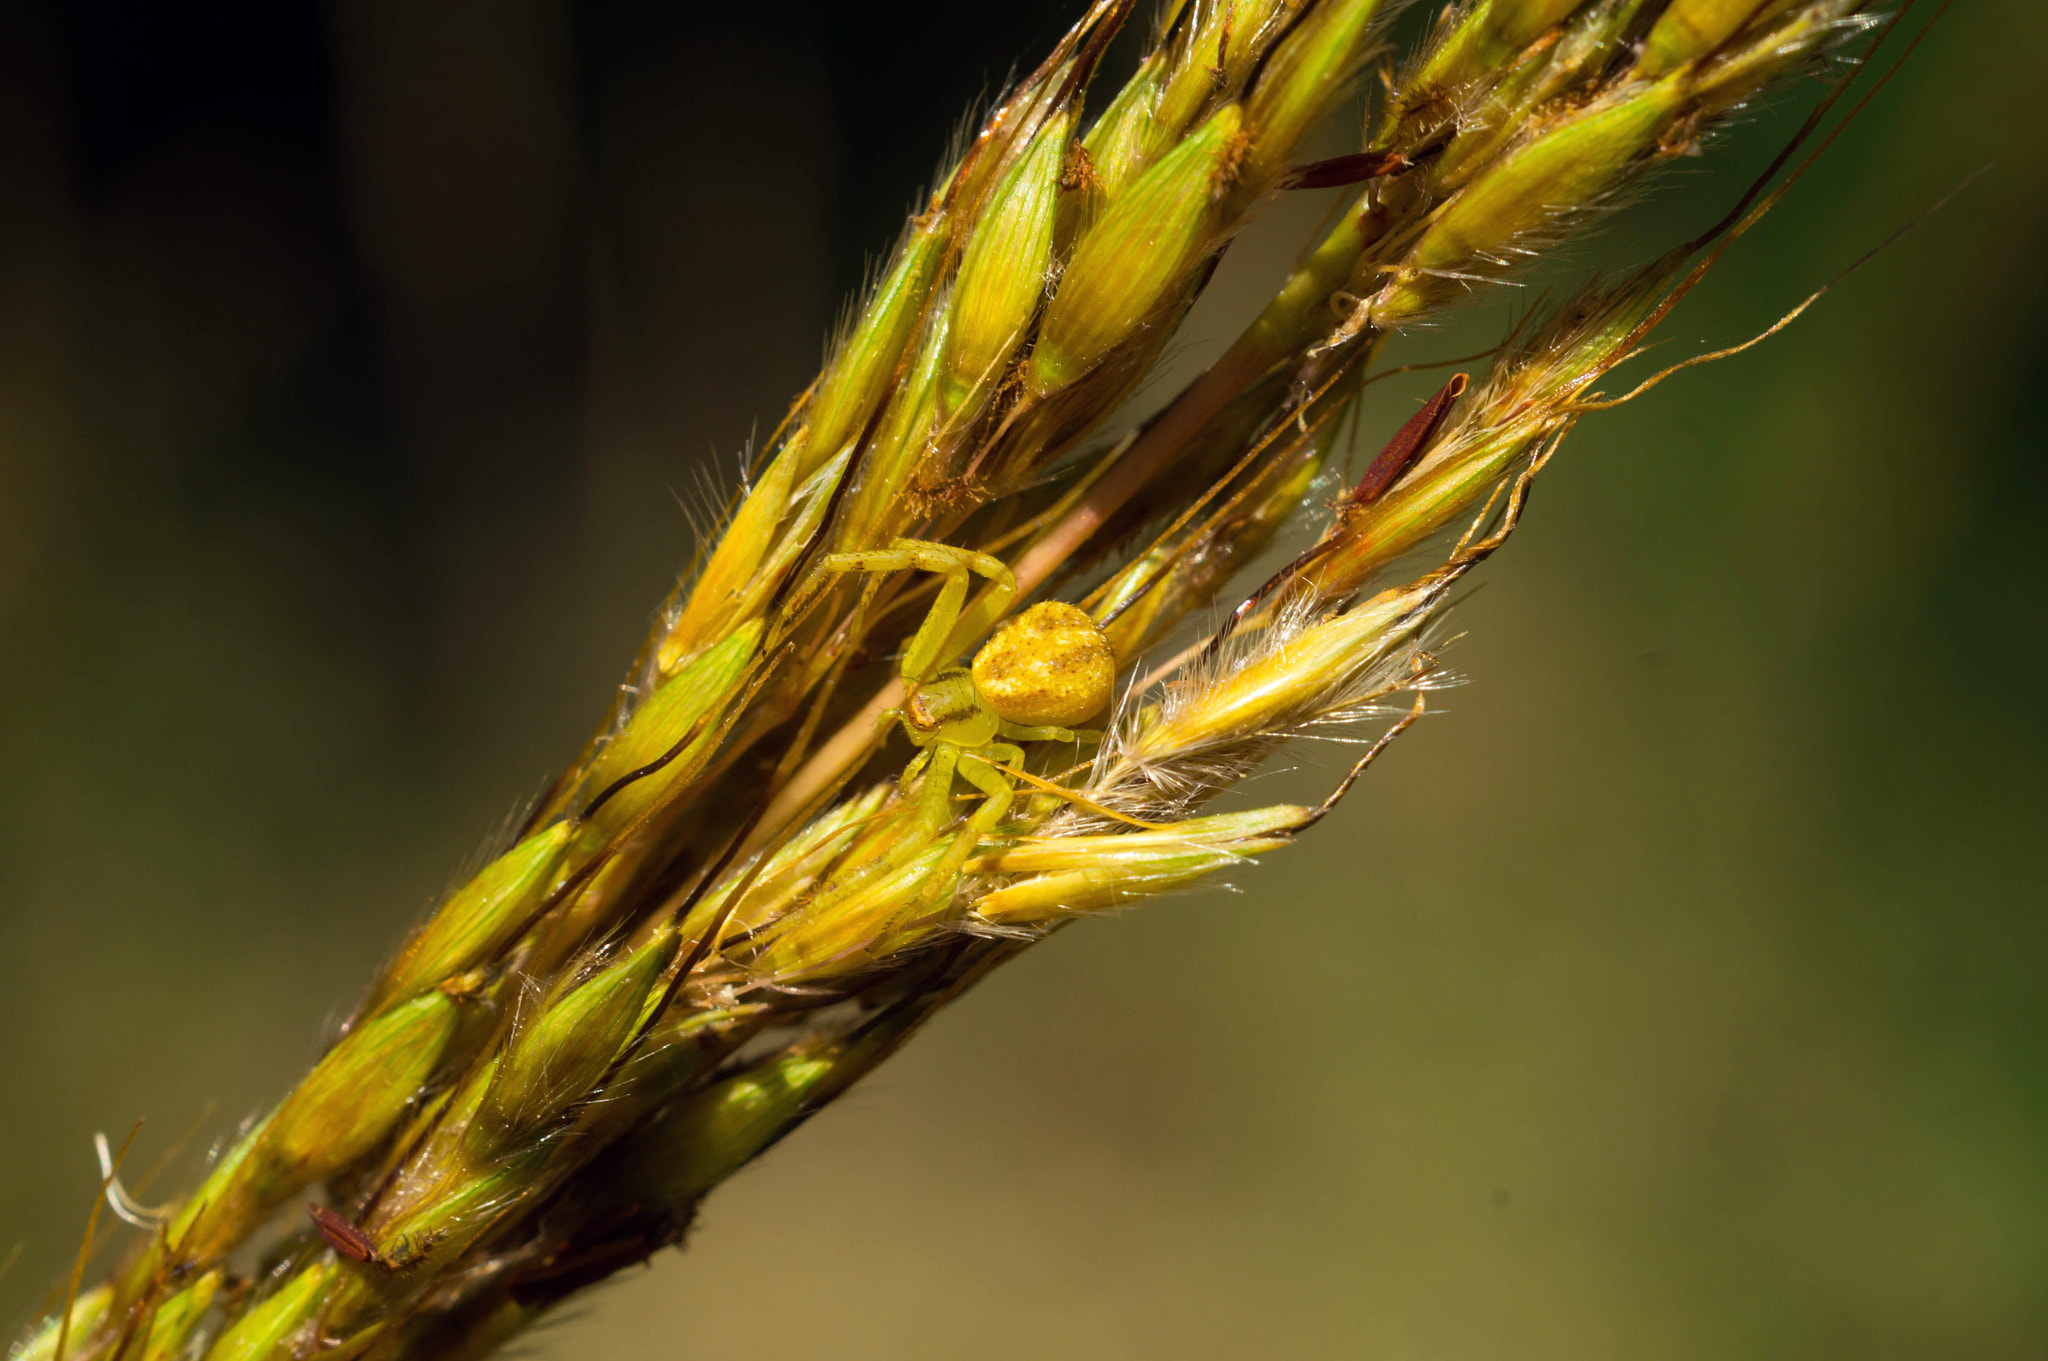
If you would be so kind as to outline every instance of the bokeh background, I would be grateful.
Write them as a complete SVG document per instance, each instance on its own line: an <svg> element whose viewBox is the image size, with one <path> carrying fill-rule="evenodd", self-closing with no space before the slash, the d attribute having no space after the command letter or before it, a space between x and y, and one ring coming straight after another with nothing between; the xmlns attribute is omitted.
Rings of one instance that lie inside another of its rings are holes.
<svg viewBox="0 0 2048 1361"><path fill-rule="evenodd" d="M1454 662L1469 677L1307 843L1212 892L1069 931L985 984L876 1077L714 1197L691 1249L627 1277L535 1344L550 1356L1665 1358L2048 1356L2048 533L2048 108L2048 10L1986 0L1956 8L1858 126L1665 330L1668 357L1748 335L1982 164L1967 193L1766 346L1581 426L1461 617ZM97 1185L89 1137L145 1118L141 1162L190 1135L173 1187L207 1144L294 1079L379 956L593 723L690 542L689 516L810 376L836 306L888 242L964 107L1054 40L1072 3L695 6L651 0L45 0L0 11L0 1252L0 1332L25 1319L66 1265ZM1714 218L1795 121L1813 85L1752 116L1547 277L1635 263ZM1186 366L1229 334L1279 273L1317 205L1296 203L1245 242L1191 326ZM1403 357L1433 358L1487 345L1531 291L1497 289ZM1258 791L1298 797L1327 784L1341 747ZM1374 443L1410 409L1423 379L1369 409Z"/></svg>

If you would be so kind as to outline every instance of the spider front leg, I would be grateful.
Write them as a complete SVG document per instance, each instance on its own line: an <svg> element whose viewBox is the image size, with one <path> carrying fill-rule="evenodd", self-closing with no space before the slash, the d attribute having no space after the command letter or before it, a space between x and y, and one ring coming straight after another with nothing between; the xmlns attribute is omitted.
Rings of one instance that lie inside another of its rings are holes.
<svg viewBox="0 0 2048 1361"><path fill-rule="evenodd" d="M926 748L918 753L899 775L897 781L899 792L905 795L909 794L917 777L930 761L932 756L932 749ZM895 721L900 721L900 711L892 711L889 717Z"/></svg>
<svg viewBox="0 0 2048 1361"><path fill-rule="evenodd" d="M947 650L948 640L959 621L972 575L991 582L993 610L998 617L1017 593L1016 581L1006 565L994 557L950 545L897 537L886 548L830 554L819 562L819 570L836 573L851 572L885 573L915 568L939 574L945 578L937 598L904 652L899 673L912 684L929 679L935 671L951 658Z"/></svg>

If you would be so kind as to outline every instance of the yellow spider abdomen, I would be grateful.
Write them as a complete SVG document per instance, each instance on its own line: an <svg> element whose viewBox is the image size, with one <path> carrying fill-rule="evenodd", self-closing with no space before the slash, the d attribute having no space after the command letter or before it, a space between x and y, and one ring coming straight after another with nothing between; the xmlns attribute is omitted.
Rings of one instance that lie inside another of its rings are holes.
<svg viewBox="0 0 2048 1361"><path fill-rule="evenodd" d="M1025 726L1072 726L1099 713L1112 696L1115 680L1115 658L1105 635L1086 612L1062 601L1036 603L999 627L973 659L972 676L979 691L1002 719Z"/></svg>

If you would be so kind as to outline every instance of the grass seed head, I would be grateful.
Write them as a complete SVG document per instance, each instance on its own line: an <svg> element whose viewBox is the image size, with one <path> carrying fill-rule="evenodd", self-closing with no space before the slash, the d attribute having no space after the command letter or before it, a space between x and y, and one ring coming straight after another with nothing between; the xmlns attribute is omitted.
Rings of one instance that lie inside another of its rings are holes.
<svg viewBox="0 0 2048 1361"><path fill-rule="evenodd" d="M284 1183L268 1187L271 1199L295 1193L304 1186L323 1179L376 1149L399 1123L437 1066L458 1025L460 1005L441 992L429 992L368 1021L343 1038L315 1067L270 1121L257 1162L265 1165L264 1180Z"/></svg>
<svg viewBox="0 0 2048 1361"><path fill-rule="evenodd" d="M1770 5L1764 0L1672 0L1645 37L1635 71L1639 78L1654 79L1674 69L1716 51L1761 9L1784 9L1782 0Z"/></svg>
<svg viewBox="0 0 2048 1361"><path fill-rule="evenodd" d="M695 774L698 758L708 752L718 731L715 720L721 707L739 691L763 629L759 620L746 620L667 680L630 715L624 728L607 743L582 783L586 801L605 800L586 820L582 843L596 847ZM629 782L627 777L659 762L664 764Z"/></svg>
<svg viewBox="0 0 2048 1361"><path fill-rule="evenodd" d="M970 237L952 295L953 318L941 398L942 410L951 413L992 389L1036 313L1048 279L1062 172L1066 159L1071 116L1063 112L1046 120L1029 146L998 187Z"/></svg>
<svg viewBox="0 0 2048 1361"><path fill-rule="evenodd" d="M415 933L345 1037L268 1121L251 1129L108 1287L79 1298L73 1334L103 1354L120 1319L155 1318L168 1353L211 1308L230 1316L213 1357L438 1355L459 1320L498 1319L455 1340L473 1358L539 1313L510 1287L525 1266L606 1241L598 1211L637 1197L655 1229L624 1244L643 1254L674 1239L702 1195L874 1065L902 1035L1020 943L1069 918L1178 889L1284 845L1325 811L1291 806L1198 815L1292 734L1381 714L1394 692L1435 684L1427 634L1453 581L1504 529L1408 584L1362 599L1390 563L1509 485L1509 525L1527 477L1673 284L1669 268L1578 299L1508 352L1372 485L1341 502L1330 534L1212 637L1157 670L1165 685L1126 703L1085 775L1052 775L1065 800L1036 788L1065 756L1044 738L1023 739L1027 771L977 773L964 797L951 766L866 762L892 687L858 697L925 596L901 580L850 585L796 576L819 555L923 536L1016 565L1027 598L1101 562L1150 522L1168 526L1088 600L1113 649L1076 605L1040 603L994 637L991 656L1042 662L1041 692L1086 668L1089 695L1219 592L1309 494L1387 329L1415 323L1591 218L1651 164L1692 147L1704 126L1866 23L1859 0L1479 0L1446 9L1426 50L1390 88L1359 166L1380 167L1238 343L1155 421L1097 460L1079 444L1143 378L1222 247L1283 174L1305 131L1359 66L1379 4L1371 0L1170 2L1154 46L1093 128L1076 135L1081 95L1127 3L1098 0L1050 58L1004 97L908 231L819 378L756 463L756 480L637 664L630 695L522 837ZM279 1248L270 1294L220 1289L220 1260L259 1229L286 1187L325 1177L341 1207ZM968 605L946 646L972 652L1003 613L984 597ZM1098 649L1079 659L1052 655L1084 632ZM1056 705L1029 715L1062 726L1087 716ZM23 1354L46 1361L58 1333L45 1327ZM452 980L468 975L485 996L459 1005Z"/></svg>
<svg viewBox="0 0 2048 1361"><path fill-rule="evenodd" d="M394 962L367 1013L373 1015L391 1004L433 987L495 957L529 922L532 913L550 888L571 834L570 823L560 822L536 832L493 861L459 889L411 939Z"/></svg>
<svg viewBox="0 0 2048 1361"><path fill-rule="evenodd" d="M1192 267L1215 245L1215 193L1240 149L1241 110L1234 103L1215 112L1201 128L1144 174L1081 239L1048 308L1026 380L1034 392L1051 393L1076 381L1117 347L1183 297Z"/></svg>
<svg viewBox="0 0 2048 1361"><path fill-rule="evenodd" d="M140 1356L140 1361L175 1361L186 1354L187 1344L203 1320L225 1280L223 1271L213 1270L204 1273L197 1279L164 1299L156 1308Z"/></svg>
<svg viewBox="0 0 2048 1361"><path fill-rule="evenodd" d="M226 1330L205 1354L205 1361L265 1361L290 1354L286 1348L287 1341L312 1316L337 1269L331 1262L321 1262L305 1268L286 1280L274 1293L250 1307L238 1320Z"/></svg>
<svg viewBox="0 0 2048 1361"><path fill-rule="evenodd" d="M802 441L806 454L804 472L813 471L859 434L885 396L916 335L919 320L925 313L935 274L951 238L952 218L940 210L914 221L881 280L859 314L859 318L833 358L808 409Z"/></svg>
<svg viewBox="0 0 2048 1361"><path fill-rule="evenodd" d="M498 1130L501 1146L538 1131L558 1118L567 1105L592 1092L638 1030L657 981L676 955L677 937L672 930L631 951L582 982L559 990L508 1045L478 1118L484 1127Z"/></svg>
<svg viewBox="0 0 2048 1361"><path fill-rule="evenodd" d="M1240 812L1191 818L1163 830L1053 837L1024 841L986 856L969 866L976 873L1018 877L975 898L971 910L978 921L1001 927L1038 927L1078 914L1108 910L1196 884L1217 871L1247 863L1252 857L1291 844L1292 834L1315 820L1316 810L1291 804Z"/></svg>
<svg viewBox="0 0 2048 1361"><path fill-rule="evenodd" d="M647 1147L621 1159L621 1180L633 1184L649 1204L689 1206L763 1151L797 1121L832 1075L838 1055L834 1046L817 1051L783 1056L720 1081L693 1097L661 1123Z"/></svg>
<svg viewBox="0 0 2048 1361"><path fill-rule="evenodd" d="M1240 196L1264 192L1285 168L1306 132L1323 118L1347 86L1367 52L1366 35L1379 9L1378 0L1346 0L1317 7L1279 44L1262 70L1246 104L1246 125L1250 138L1239 191Z"/></svg>

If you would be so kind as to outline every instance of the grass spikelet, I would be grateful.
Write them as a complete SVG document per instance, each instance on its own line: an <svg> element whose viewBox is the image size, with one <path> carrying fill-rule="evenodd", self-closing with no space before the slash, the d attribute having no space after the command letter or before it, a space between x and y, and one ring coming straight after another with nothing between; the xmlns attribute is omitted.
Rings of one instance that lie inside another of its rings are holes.
<svg viewBox="0 0 2048 1361"><path fill-rule="evenodd" d="M947 344L945 376L940 392L942 412L955 412L999 378L1039 303L1051 263L1055 214L1068 152L1069 115L1062 113L1042 125L1029 149L1018 160L992 198L988 214L976 228L965 253L952 297L953 319Z"/></svg>
<svg viewBox="0 0 2048 1361"><path fill-rule="evenodd" d="M1141 177L1078 244L1048 311L1030 369L1029 384L1034 393L1044 394L1072 384L1177 299L1173 285L1184 278L1192 261L1208 250L1217 230L1213 201L1233 173L1242 113L1234 103L1219 110L1190 138Z"/></svg>

